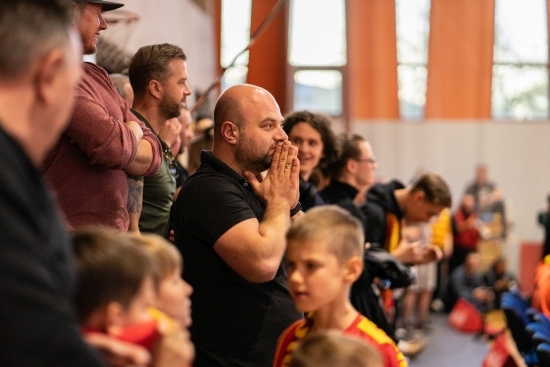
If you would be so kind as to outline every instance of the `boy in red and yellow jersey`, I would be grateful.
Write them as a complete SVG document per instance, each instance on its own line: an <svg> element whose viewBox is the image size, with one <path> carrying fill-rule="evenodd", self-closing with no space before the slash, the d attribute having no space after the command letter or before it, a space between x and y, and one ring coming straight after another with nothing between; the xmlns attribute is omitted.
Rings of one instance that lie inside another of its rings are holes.
<svg viewBox="0 0 550 367"><path fill-rule="evenodd" d="M309 313L307 317L294 323L285 330L279 339L275 356L274 367L289 366L292 359L292 352L300 341L311 333L324 330L339 330L344 334L358 338L377 349L381 353L385 367L406 367L406 362L402 354L388 335L354 308L349 299L351 285L361 275L363 268L364 235L361 223L344 210L334 206L324 206L311 209L308 213L293 224L287 234L287 249L286 256L288 283L291 295L298 310Z"/></svg>

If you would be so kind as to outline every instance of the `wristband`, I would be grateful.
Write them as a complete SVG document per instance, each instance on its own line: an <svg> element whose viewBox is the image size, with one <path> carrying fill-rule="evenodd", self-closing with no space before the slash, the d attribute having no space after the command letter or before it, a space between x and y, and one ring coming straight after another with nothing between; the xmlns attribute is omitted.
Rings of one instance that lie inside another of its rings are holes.
<svg viewBox="0 0 550 367"><path fill-rule="evenodd" d="M297 205L292 209L291 209L290 213L290 217L292 217L300 211L302 210L302 207L300 202L298 201Z"/></svg>

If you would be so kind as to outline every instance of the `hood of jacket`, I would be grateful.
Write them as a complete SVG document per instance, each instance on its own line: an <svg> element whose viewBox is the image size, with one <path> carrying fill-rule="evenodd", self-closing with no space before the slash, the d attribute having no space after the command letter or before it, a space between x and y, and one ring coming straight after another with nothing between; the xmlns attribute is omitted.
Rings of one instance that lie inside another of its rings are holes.
<svg viewBox="0 0 550 367"><path fill-rule="evenodd" d="M373 185L368 191L366 196L368 204L375 204L381 206L384 210L384 212L390 212L396 215L400 220L404 214L399 207L394 192L395 190L402 189L405 187L402 183L396 180L393 180L387 183L382 183Z"/></svg>

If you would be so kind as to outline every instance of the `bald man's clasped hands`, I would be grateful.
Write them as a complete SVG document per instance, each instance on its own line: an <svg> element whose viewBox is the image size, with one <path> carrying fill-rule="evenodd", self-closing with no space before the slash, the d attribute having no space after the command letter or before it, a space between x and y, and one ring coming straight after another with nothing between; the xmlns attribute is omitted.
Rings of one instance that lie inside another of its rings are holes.
<svg viewBox="0 0 550 367"><path fill-rule="evenodd" d="M286 204L291 209L296 207L299 199L299 172L300 164L297 156L298 152L298 148L294 146L287 140L276 144L271 165L265 177L261 173L255 176L252 172L245 171L244 176L251 184L256 195L263 199L266 202L278 203L280 201L282 205Z"/></svg>

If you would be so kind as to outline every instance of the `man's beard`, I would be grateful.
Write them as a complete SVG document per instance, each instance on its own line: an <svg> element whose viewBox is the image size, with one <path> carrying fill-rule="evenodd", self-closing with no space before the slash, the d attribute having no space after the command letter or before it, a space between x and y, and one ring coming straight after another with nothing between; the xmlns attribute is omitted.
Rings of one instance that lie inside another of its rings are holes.
<svg viewBox="0 0 550 367"><path fill-rule="evenodd" d="M181 113L181 102L177 102L171 99L167 96L163 96L159 104L159 111L161 115L167 120L172 118L179 117Z"/></svg>
<svg viewBox="0 0 550 367"><path fill-rule="evenodd" d="M256 174L264 171L270 168L273 156L273 154L268 153L262 156L255 151L245 146L242 142L237 146L235 154L235 158L242 168L243 169L252 172ZM242 135L240 139L244 138Z"/></svg>

